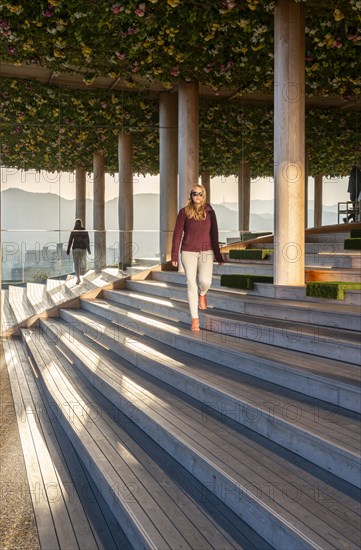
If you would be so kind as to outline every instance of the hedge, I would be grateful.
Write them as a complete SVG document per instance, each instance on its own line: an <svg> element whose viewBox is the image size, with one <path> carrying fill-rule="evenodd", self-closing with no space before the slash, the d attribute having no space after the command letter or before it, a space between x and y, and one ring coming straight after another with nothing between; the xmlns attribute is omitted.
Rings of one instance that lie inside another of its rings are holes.
<svg viewBox="0 0 361 550"><path fill-rule="evenodd" d="M267 249L230 249L229 252L229 259L237 259L258 260L262 260L267 259L271 251Z"/></svg>
<svg viewBox="0 0 361 550"><path fill-rule="evenodd" d="M338 282L329 281L325 282L308 282L306 286L306 296L322 298L335 299L341 300L344 299L344 292L347 290L361 290L361 283L353 282Z"/></svg>
<svg viewBox="0 0 361 550"><path fill-rule="evenodd" d="M350 235L351 238L361 238L361 229L357 228L355 228L351 230Z"/></svg>
<svg viewBox="0 0 361 550"><path fill-rule="evenodd" d="M223 286L248 290L252 290L255 282L273 284L273 276L253 275L225 274L227 275L221 275L221 279L220 283L222 287Z"/></svg>
<svg viewBox="0 0 361 550"><path fill-rule="evenodd" d="M348 238L344 240L344 249L353 250L361 250L361 238Z"/></svg>

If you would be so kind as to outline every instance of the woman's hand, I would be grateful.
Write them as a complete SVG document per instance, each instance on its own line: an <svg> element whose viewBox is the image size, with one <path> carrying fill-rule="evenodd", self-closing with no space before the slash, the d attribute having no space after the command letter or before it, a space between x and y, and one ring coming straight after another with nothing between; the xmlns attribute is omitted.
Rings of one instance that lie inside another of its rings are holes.
<svg viewBox="0 0 361 550"><path fill-rule="evenodd" d="M219 262L218 265L220 266L224 266L225 262L223 261L221 262Z"/></svg>
<svg viewBox="0 0 361 550"><path fill-rule="evenodd" d="M178 267L178 261L173 261L171 262L173 267Z"/></svg>

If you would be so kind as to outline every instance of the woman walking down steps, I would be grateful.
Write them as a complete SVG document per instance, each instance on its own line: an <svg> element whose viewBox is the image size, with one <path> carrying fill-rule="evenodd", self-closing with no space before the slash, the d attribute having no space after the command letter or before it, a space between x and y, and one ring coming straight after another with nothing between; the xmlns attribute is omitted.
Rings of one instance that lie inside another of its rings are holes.
<svg viewBox="0 0 361 550"><path fill-rule="evenodd" d="M173 235L171 259L173 267L178 267L178 261L179 249L181 249L181 261L184 267L187 281L187 290L189 306L192 321L191 330L196 332L200 331L198 308L204 311L207 307L206 294L212 283L212 278L214 257L220 265L224 265L224 260L219 248L218 226L215 212L210 204L206 203L206 191L203 186L197 184L191 190L187 205L179 211L177 218Z"/></svg>

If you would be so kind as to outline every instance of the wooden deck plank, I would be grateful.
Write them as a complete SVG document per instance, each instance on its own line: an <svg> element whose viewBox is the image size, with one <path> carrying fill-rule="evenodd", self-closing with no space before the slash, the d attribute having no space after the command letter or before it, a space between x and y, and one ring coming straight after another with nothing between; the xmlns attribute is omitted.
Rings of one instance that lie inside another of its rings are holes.
<svg viewBox="0 0 361 550"><path fill-rule="evenodd" d="M116 364L113 363L108 359L104 362L104 366L103 368L108 372L110 368L112 364L113 364L114 369L113 380L116 381L119 377L118 371L119 369ZM204 421L204 417L208 416L208 412L210 421L212 421L212 415L210 410L206 411L202 410L202 417ZM97 363L96 372L101 372L100 363L99 359L98 357ZM222 432L222 427L220 431ZM86 352L89 354L89 351ZM222 413L221 415L218 416L222 416ZM227 420L224 421L227 422ZM253 459L255 458L254 456Z"/></svg>
<svg viewBox="0 0 361 550"><path fill-rule="evenodd" d="M259 544L253 544L249 541L245 544L235 545L232 538L223 533L209 519L205 519L204 513L198 511L190 501L184 495L181 489L173 483L169 488L170 480L166 478L157 465L145 458L145 453L143 453L143 462L138 459L139 448L137 452L137 459L131 456L127 448L131 445L129 435L125 436L127 445L124 448L124 431L120 432L120 426L117 430L118 436L121 432L121 438L114 437L114 422L108 418L108 426L104 425L105 416L102 411L101 420L97 418L96 423L101 426L102 436L97 438L97 443L102 445L103 450L114 465L118 464L118 471L120 471L119 464L105 446L106 440L122 455L122 459L131 465L133 470L139 481L137 497L140 490L140 484L149 492L164 512L156 511L158 528L166 533L165 517L170 521L176 530L177 535L175 539L168 540L169 548L188 547L183 538L185 534L189 540L189 548L214 548L214 544L219 548L225 549L230 548L243 548L254 549L259 548ZM84 402L91 409L90 397L80 391L77 384L84 388L84 386L76 375L72 374L71 378L72 382L68 382L71 368L67 360L62 368L60 358L56 362L59 369L59 374L67 386L72 389L72 395L78 400L80 396L83 401L72 401L79 403ZM206 524L205 530L199 529L198 523L199 515ZM193 514L188 518L186 509L193 505ZM89 414L92 418L94 413L99 417L99 410L97 409ZM238 539L244 543L244 536L238 533ZM260 537L253 533L253 538L260 541ZM262 540L263 548L269 548L266 543ZM245 531L252 532L248 527L244 526ZM150 473L150 469L157 470ZM146 472L142 471L146 468Z"/></svg>
<svg viewBox="0 0 361 550"><path fill-rule="evenodd" d="M249 388L249 380L244 384L238 379L238 384L233 374L233 380L229 385L227 391L233 394L234 398L245 404L251 409L253 402L256 409L266 417L272 414L274 420L278 420L286 426L290 421L294 427L302 429L310 433L317 434L322 438L345 449L349 453L357 453L360 445L359 438L359 427L357 415L342 409L338 409L293 391L284 389L280 386L263 383L261 387ZM95 331L97 338L101 334L114 340L114 325L99 317L95 319L91 314L79 310L68 313L78 326L82 323L90 323L91 328L86 330L88 336ZM127 334L118 332L117 337L124 339L124 346L129 348L130 353L134 353L136 342L138 342L137 353L146 356L151 353L150 348L144 349L147 343L151 345L151 341L142 334L141 339L135 334ZM293 412L296 406L302 413L301 417L293 419ZM283 411L287 411L292 405L291 416L288 422ZM226 370L220 374L220 378L228 375ZM122 324L126 328L129 323L125 320ZM203 362L206 371L208 362ZM174 352L169 348L169 356ZM333 422L329 423L328 414ZM158 343L153 342L155 349ZM238 391L235 396L235 387ZM273 399L277 396L277 402ZM271 413L269 406L272 405ZM214 364L216 371L218 367Z"/></svg>
<svg viewBox="0 0 361 550"><path fill-rule="evenodd" d="M253 549L272 550L272 547L218 499L208 492L205 499L205 489L196 478L186 470L132 422L131 417L127 417L102 394L91 385L91 393L101 408L107 412L109 418L118 420L116 424L112 423L113 428L118 437L124 441L124 428L129 436L126 441L126 445L132 450L136 444L134 452L147 470L154 476L175 502L210 542L215 549L224 548L224 540L219 540L218 530L221 531L226 539L233 538L237 545L237 550L245 548L249 550ZM200 518L200 508L206 510L207 518ZM75 370L70 370L69 373L73 379L78 376ZM165 477L161 468L168 473L172 481ZM213 529L217 529L216 536Z"/></svg>
<svg viewBox="0 0 361 550"><path fill-rule="evenodd" d="M203 357L212 360L217 357L218 362L223 365L314 397L326 400L330 398L333 405L342 406L358 411L360 407L360 370L346 363L342 363L333 359L320 358L310 355L306 356L298 351L284 350L275 346L252 342L217 334L207 331L203 331L195 336L183 328L184 324L172 322L158 322L148 314L145 321L143 313L136 312L127 310L118 310L118 314L123 316L132 318L134 324L139 326L141 332L179 349L183 347L188 350L194 349L193 353L197 354L199 349ZM109 318L120 324L127 325L116 319L117 310L113 310L111 302L99 310L98 305L84 301L83 305L88 310ZM203 345L206 341L207 347Z"/></svg>
<svg viewBox="0 0 361 550"><path fill-rule="evenodd" d="M313 301L308 298L303 300L292 300L285 298L280 299L253 294L249 294L245 291L223 287L221 287L217 284L217 288L213 285L208 292L212 300L216 298L227 301L229 305L228 310L236 312L247 312L255 305L270 308L274 313L282 303L283 311L288 313L293 310L298 311L296 317L292 317L291 320L299 319L300 315L307 313L310 311L325 313L333 313L337 312L341 319L345 315L350 315L359 316L360 306L341 301L329 301L325 300ZM153 289L163 289L164 295L173 292L176 297L180 296L187 302L186 285L185 276L177 272L161 272L152 272L152 278L145 281L137 281L139 288L143 288L142 292L151 294ZM219 283L219 276L214 276L216 281ZM279 312L280 318L285 318Z"/></svg>
<svg viewBox="0 0 361 550"><path fill-rule="evenodd" d="M26 296L26 289L22 287L9 286L9 303L16 321L19 323L32 316L36 313L34 309L31 305Z"/></svg>
<svg viewBox="0 0 361 550"><path fill-rule="evenodd" d="M68 494L67 504L80 548L87 550L92 548L125 550L130 548L129 544L114 517L111 513L99 492L94 490L94 483L88 478L82 465L74 449L54 413L49 418L47 411L52 411L51 402L48 402L42 384L36 385L33 372L29 368L25 374L28 385L33 397L35 406L41 413L40 417L50 454L54 462L57 471L61 478L64 489ZM24 349L20 342L16 345Z"/></svg>
<svg viewBox="0 0 361 550"><path fill-rule="evenodd" d="M202 418L198 418L198 429L186 422L182 414L178 411L180 418L176 421L169 411L174 407L174 396L172 396L172 406L168 403L159 403L144 392L139 396L139 389L136 385L136 392L132 395L130 389L131 385L128 379L127 387L121 390L122 395L129 391L129 402L134 404L141 403L142 412L147 406L147 414L157 420L159 425L169 422L177 423L173 427L181 438L187 439L189 445L197 448L201 445L201 452L207 454L211 460L216 462L222 460L222 467L238 480L240 488L255 477L256 473L249 469L252 461L246 460L243 465L236 461L232 467L229 463L230 455L223 449L231 450L232 446L225 443L224 433L227 428L223 423L220 428L224 438L217 443L211 443L214 430L210 431L211 436L209 440L203 435L207 430L202 422ZM322 510L322 505L311 500L313 507L317 506L321 519L317 528L322 528L327 535L332 532L330 541L337 540L336 546L339 550L345 542L338 540L341 534L332 526L337 524L337 518L331 510ZM275 503L278 499L279 512L288 516L288 511L285 507L285 496L278 487L282 487L286 484L292 483L286 474L284 481L279 480L274 483L275 493ZM300 517L306 518L302 526L305 530L313 518L307 507L299 506L297 502L295 506L298 512L291 521L297 524ZM347 513L354 508L355 500L339 493L338 497L342 504L341 510L349 502L346 507ZM270 482L271 477L269 471L254 484L256 488ZM92 372L92 376L96 375L101 367L98 359L96 363L96 370ZM300 470L298 479L304 481L304 471ZM110 398L109 391L112 383L108 378L107 394ZM324 520L325 511L329 514L329 522ZM79 354L80 341L76 345L76 353ZM184 401L180 405L183 413L185 408ZM352 533L358 540L360 532ZM347 546L343 546L349 550L351 541L347 541ZM314 478L313 483L320 483L320 479ZM85 355L89 360L89 350ZM123 378L118 373L117 380ZM342 522L345 528L345 517ZM312 491L312 482L309 487ZM327 489L327 484L325 484L325 492ZM344 483L340 481L340 486ZM240 473L242 472L243 480Z"/></svg>
<svg viewBox="0 0 361 550"><path fill-rule="evenodd" d="M55 435L54 426L57 421L54 416L50 417L48 411L53 411L51 404L44 401L44 393L37 387L34 377L34 373L26 359L21 341L13 340L8 340L9 356L17 356L16 374L19 378L20 388L23 393L29 391L33 400L26 410L24 406L18 409L23 412L23 416L36 412L36 418L42 431L47 450L44 456L44 450L40 448L37 457L41 470L44 459L49 453L59 480L58 485L53 482L51 486L47 485L54 506L64 506L64 510L68 512L76 537L76 544L69 545L66 541L59 542L61 550L73 550L77 549L86 550L132 550L113 516L108 509L101 496L94 493L94 483L87 478L77 456L68 439L59 425ZM51 541L48 534L53 529L55 538L57 534L57 528L53 521L50 510L48 516L44 516L44 501L45 489L40 487L36 481L30 486L35 488L33 492L35 496L34 509L42 529L46 526L46 533L41 533L41 547L45 550L56 548ZM61 527L65 529L68 525L60 523ZM29 450L27 443L25 451ZM60 540L65 537L60 536Z"/></svg>
<svg viewBox="0 0 361 550"><path fill-rule="evenodd" d="M298 351L288 350L258 342L253 342L249 340L241 340L240 338L224 335L221 339L219 334L207 331L206 335L207 343L217 345L226 345L228 349L239 353L241 357L252 357L266 358L269 362L273 361L285 366L287 368L297 369L303 372L325 377L327 379L334 379L336 383L344 382L345 383L360 383L360 371L348 363L328 358L317 357L309 355L306 362L304 358L304 354ZM110 311L116 312L122 309L121 306L117 308L112 302L106 301L106 308ZM101 304L99 299L94 302ZM157 320L156 316L153 316L155 321Z"/></svg>
<svg viewBox="0 0 361 550"><path fill-rule="evenodd" d="M166 515L172 522L179 532L178 539L178 544L181 534L185 533L189 544L191 548L221 548L225 550L228 548L235 548L231 542L227 543L226 537L223 533L221 536L217 529L207 520L203 531L198 525L200 514L204 523L205 517L193 505L193 513L189 518L184 507L189 508L190 504L189 498L186 502L180 490L174 485L167 490L168 481L159 467L155 473L150 472L151 468L155 468L154 463L150 463L149 458L146 462L146 467L147 475L142 474L142 478L138 478L145 488L152 496L161 507ZM102 430L105 437L114 445L114 431L117 431L113 423L108 419L108 426L104 426ZM64 366L64 373L71 378L74 383L83 386L75 372L69 373L69 361ZM133 457L133 469L138 477L136 465ZM125 435L122 431L120 440L124 446L124 439ZM128 437L126 446L129 450L130 440ZM140 463L139 457L140 449L137 449L137 459ZM125 460L129 462L129 456L125 455ZM248 542L247 547L254 548ZM164 527L160 521L162 528L162 532ZM262 544L267 547L263 540ZM78 386L77 391L81 393ZM196 519L196 525L193 523ZM177 496L173 496L176 492Z"/></svg>
<svg viewBox="0 0 361 550"><path fill-rule="evenodd" d="M32 415L26 415L27 408L23 400L17 375L17 370L19 367L19 359L15 350L9 346L9 341L5 341L4 346L6 362L8 367L11 386L17 417L20 436L29 483L30 490L40 542L42 548L50 548L56 550L61 550L53 520L52 514L47 492L47 488L44 481L36 450L35 444L32 437L32 430L29 420L32 420Z"/></svg>
<svg viewBox="0 0 361 550"><path fill-rule="evenodd" d="M8 328L13 326L16 324L16 320L12 312L9 302L9 295L7 290L1 290L0 301L1 299L1 332L5 332Z"/></svg>
<svg viewBox="0 0 361 550"><path fill-rule="evenodd" d="M345 336L358 344L357 336L361 327L361 322L359 316L360 308L356 311L337 311L337 323L335 320L336 308L314 308L315 304L306 304L302 303L271 299L262 299L254 296L252 301L246 297L233 298L220 296L218 291L209 291L208 299L209 303L209 308L201 313L205 320L210 316L226 317L226 321L251 320L267 327L280 326L287 328L297 326L314 338L320 338L322 331L334 331L333 334ZM131 290L104 290L103 297L109 301L127 305L133 301L133 307L151 312L151 308L155 305L160 306L154 310L164 313L166 317L175 318L175 314L179 314L179 321L183 318L189 319L189 307L186 299L182 301L170 296L173 288L178 286L174 284L168 284L168 292L163 292L163 297L151 293L156 282L151 280L144 283L136 293ZM134 280L127 283L134 285Z"/></svg>
<svg viewBox="0 0 361 550"><path fill-rule="evenodd" d="M71 493L68 492L69 486L63 484L58 470L48 449L46 439L42 430L41 421L42 410L38 411L32 400L24 373L23 368L19 368L17 374L27 413L37 414L36 426L32 424L32 435L47 493L60 548L76 549L80 548L68 506L70 505ZM98 548L89 540L91 550Z"/></svg>
<svg viewBox="0 0 361 550"><path fill-rule="evenodd" d="M48 308L52 307L52 303L47 299L46 287L44 284L34 283L27 283L26 290L26 295L28 300L34 309L36 313L43 311Z"/></svg>
<svg viewBox="0 0 361 550"><path fill-rule="evenodd" d="M74 388L69 387L59 371L54 357L44 358L44 346L36 341L30 342L28 332L26 338L46 383L53 386L54 392L53 396L55 400L59 399L60 411L65 403L70 407L72 430L76 431L79 438L89 453L96 453L97 459L108 476L109 484L115 491L117 487L138 487L137 499L127 502L123 502L124 507L132 516L137 518L144 537L157 541L158 547L172 548L172 541L177 541L177 545L183 548L191 548L169 521L157 503L147 491L142 487L124 459L109 443L99 427L89 418L83 419L71 404L79 404L82 414L86 413L90 408L90 404L84 403ZM162 524L161 535L156 525ZM132 457L122 450L131 462ZM122 478L118 477L121 470ZM31 344L35 344L36 348Z"/></svg>
<svg viewBox="0 0 361 550"><path fill-rule="evenodd" d="M19 370L19 379L22 389L30 394L31 402L31 406L33 410L38 412L39 432L41 431L42 438L46 447L46 451L45 456L42 451L39 456L39 462L44 463L44 456L49 457L57 477L57 485L53 484L54 501L63 506L69 518L75 538L72 542L76 548L95 550L99 548L88 522L72 479L66 466L65 460L54 433L53 426L54 419L50 418L48 414L48 407L41 399L34 380L34 374L31 368L23 354L23 348L20 342L15 344L22 364L22 370ZM65 541L60 541L64 544L70 544ZM48 467L45 463L43 467ZM67 525L65 521L65 527L67 529Z"/></svg>
<svg viewBox="0 0 361 550"><path fill-rule="evenodd" d="M135 445L133 440L135 427L130 427L131 436L123 428L123 423L132 424L131 415L129 419L109 401L100 393L102 406L109 412L109 417L102 413L102 418L107 424L103 432L111 442L117 439L133 454L146 470L149 478L142 481L144 485L162 506L166 513L182 533L187 532L187 539L193 548L203 548L207 538L207 547L227 549L225 548L233 548L233 543L229 541L230 547L227 543L227 535L221 532L220 528L206 516L182 490L172 482L170 478L165 475L159 464L155 463L142 449ZM69 368L69 359L58 359L64 364L64 371L76 386L79 393L86 402L94 398L94 390L87 380L86 384L74 368ZM246 547L253 548L257 534L235 517L238 530L249 531ZM112 420L123 416L122 428ZM246 538L238 531L237 538L242 541ZM262 539L261 543L264 550L268 547L267 543ZM91 392L86 390L91 386ZM258 543L254 548L259 548Z"/></svg>

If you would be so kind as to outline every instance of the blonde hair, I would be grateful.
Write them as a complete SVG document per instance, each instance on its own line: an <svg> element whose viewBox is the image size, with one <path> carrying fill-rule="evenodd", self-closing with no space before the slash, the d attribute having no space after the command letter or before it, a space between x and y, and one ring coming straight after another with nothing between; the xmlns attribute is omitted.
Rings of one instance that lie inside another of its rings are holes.
<svg viewBox="0 0 361 550"><path fill-rule="evenodd" d="M185 213L186 217L190 219L192 218L198 221L204 221L206 218L206 191L204 186L200 184L197 184L192 187L187 204L185 208ZM199 188L203 194L201 203L197 204L193 202L191 193L198 188Z"/></svg>

